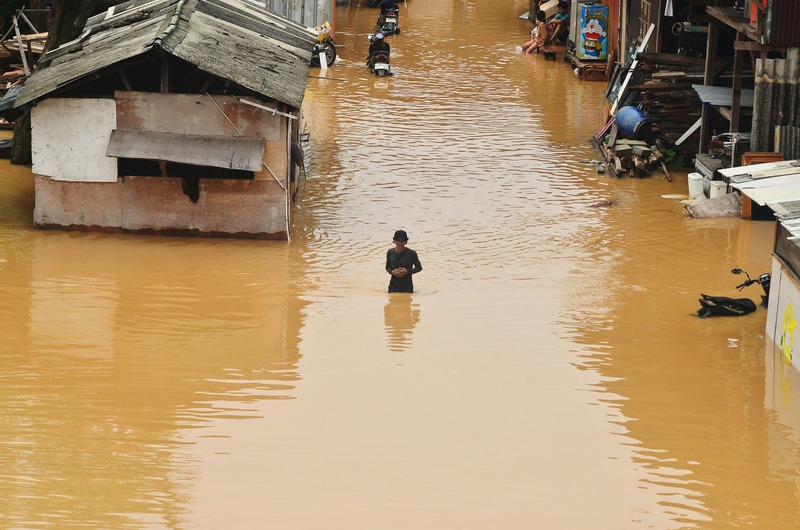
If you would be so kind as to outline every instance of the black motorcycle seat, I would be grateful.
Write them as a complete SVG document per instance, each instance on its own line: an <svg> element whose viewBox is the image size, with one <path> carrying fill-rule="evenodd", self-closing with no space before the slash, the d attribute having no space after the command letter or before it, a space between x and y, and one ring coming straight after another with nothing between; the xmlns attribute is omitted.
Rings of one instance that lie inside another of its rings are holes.
<svg viewBox="0 0 800 530"><path fill-rule="evenodd" d="M721 296L713 296L701 294L700 304L704 307L713 309L719 314L743 315L755 311L757 307L755 303L750 299L746 298L733 298Z"/></svg>

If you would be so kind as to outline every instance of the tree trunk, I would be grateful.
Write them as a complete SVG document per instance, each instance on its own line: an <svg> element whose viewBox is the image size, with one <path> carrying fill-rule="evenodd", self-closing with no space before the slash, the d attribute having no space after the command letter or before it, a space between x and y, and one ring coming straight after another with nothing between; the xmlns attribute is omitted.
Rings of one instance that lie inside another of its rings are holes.
<svg viewBox="0 0 800 530"><path fill-rule="evenodd" d="M42 60L46 52L58 48L61 44L73 40L79 36L91 14L93 0L53 0L49 26L48 37L39 60L32 70L36 71L47 66L46 62ZM28 111L14 122L14 143L11 154L11 164L28 165L32 164L31 149L31 129L30 112Z"/></svg>
<svg viewBox="0 0 800 530"><path fill-rule="evenodd" d="M91 13L93 5L93 0L53 0L52 9L49 27L48 37L43 49L43 55L50 50L58 48L60 45L75 39L80 35Z"/></svg>

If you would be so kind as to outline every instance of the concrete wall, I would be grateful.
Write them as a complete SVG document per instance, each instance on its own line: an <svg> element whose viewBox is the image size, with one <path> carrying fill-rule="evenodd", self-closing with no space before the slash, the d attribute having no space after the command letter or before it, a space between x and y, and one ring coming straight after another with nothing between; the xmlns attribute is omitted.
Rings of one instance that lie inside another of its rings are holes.
<svg viewBox="0 0 800 530"><path fill-rule="evenodd" d="M235 237L287 240L285 225L285 204L282 189L273 181L200 179L201 199L194 204L183 194L181 179L154 177L124 177L113 183L80 183L60 181L44 176L35 175L35 195L34 222L37 227L115 232L139 232L172 235L230 236Z"/></svg>

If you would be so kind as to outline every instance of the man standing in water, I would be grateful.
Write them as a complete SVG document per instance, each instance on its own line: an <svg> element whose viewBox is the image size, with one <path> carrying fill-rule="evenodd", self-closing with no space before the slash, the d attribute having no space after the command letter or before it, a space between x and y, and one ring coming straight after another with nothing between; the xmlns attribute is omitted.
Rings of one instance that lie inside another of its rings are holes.
<svg viewBox="0 0 800 530"><path fill-rule="evenodd" d="M413 288L412 275L421 271L422 267L416 252L406 246L408 239L407 233L403 230L397 230L394 235L393 240L395 247L388 250L386 261L386 270L391 276L388 292L404 292L413 293Z"/></svg>

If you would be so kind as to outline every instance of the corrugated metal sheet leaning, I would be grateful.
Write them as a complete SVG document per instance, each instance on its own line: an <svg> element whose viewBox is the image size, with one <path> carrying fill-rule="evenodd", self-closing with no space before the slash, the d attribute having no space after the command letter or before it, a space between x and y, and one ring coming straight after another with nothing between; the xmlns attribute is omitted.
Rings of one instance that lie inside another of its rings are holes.
<svg viewBox="0 0 800 530"><path fill-rule="evenodd" d="M797 118L800 114L800 47L788 50L786 59L756 59L754 106L751 149L755 151L775 151L775 127L797 126ZM800 157L800 153L786 149L781 144L781 149L786 159Z"/></svg>

